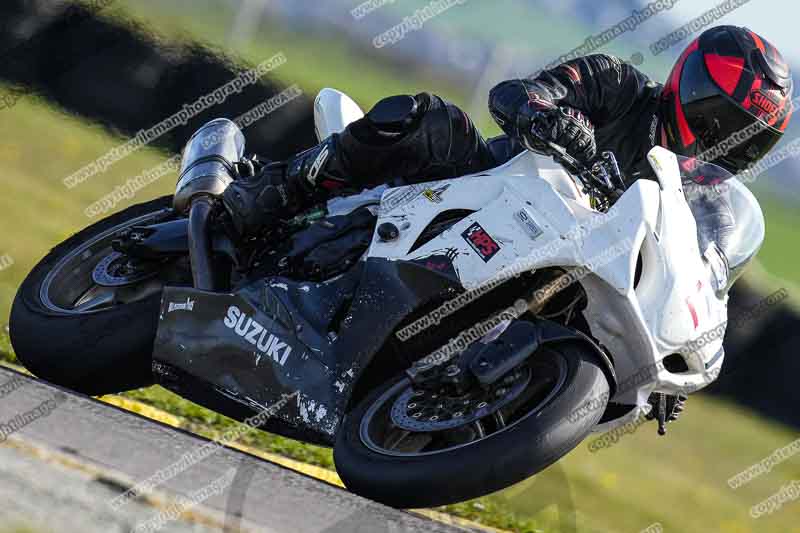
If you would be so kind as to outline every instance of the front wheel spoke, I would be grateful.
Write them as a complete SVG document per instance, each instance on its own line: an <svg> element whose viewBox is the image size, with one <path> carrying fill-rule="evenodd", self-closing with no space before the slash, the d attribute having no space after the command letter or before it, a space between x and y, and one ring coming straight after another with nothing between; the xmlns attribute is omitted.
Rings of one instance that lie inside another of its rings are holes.
<svg viewBox="0 0 800 533"><path fill-rule="evenodd" d="M477 421L475 421L473 425L478 436L478 439L482 439L486 437L486 433L484 428L482 424L478 419Z"/></svg>
<svg viewBox="0 0 800 533"><path fill-rule="evenodd" d="M400 430L394 435L390 435L385 444L387 450L409 453L417 453L421 451L433 440L431 436L427 434L415 433L405 430Z"/></svg>
<svg viewBox="0 0 800 533"><path fill-rule="evenodd" d="M163 290L164 284L158 280L151 280L139 285L128 287L120 287L116 289L116 303L124 303L142 300L150 296Z"/></svg>
<svg viewBox="0 0 800 533"><path fill-rule="evenodd" d="M73 309L74 311L83 312L103 307L106 307L114 303L115 297L115 293L114 289L107 287L93 286L76 301Z"/></svg>
<svg viewBox="0 0 800 533"><path fill-rule="evenodd" d="M496 425L498 430L501 429L505 428L506 424L505 419L501 411L497 410L493 415L494 421Z"/></svg>
<svg viewBox="0 0 800 533"><path fill-rule="evenodd" d="M397 430L389 434L386 440L385 444L388 450L395 450L410 433L410 431L404 430Z"/></svg>

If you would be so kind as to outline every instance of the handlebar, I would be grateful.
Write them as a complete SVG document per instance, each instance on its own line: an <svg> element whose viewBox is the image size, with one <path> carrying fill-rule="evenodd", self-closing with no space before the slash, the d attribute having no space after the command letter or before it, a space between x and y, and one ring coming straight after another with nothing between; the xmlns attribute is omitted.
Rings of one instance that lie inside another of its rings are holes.
<svg viewBox="0 0 800 533"><path fill-rule="evenodd" d="M604 204L609 199L615 199L623 193L626 187L614 154L609 151L602 152L587 166L568 154L565 148L549 140L547 132L551 130L553 126L548 115L540 115L533 118L531 126L531 131L537 138L540 144L533 150L542 151L540 146L544 146L545 155L552 157L554 161L566 168L571 174L579 178L584 187L585 191L595 196L605 197Z"/></svg>
<svg viewBox="0 0 800 533"><path fill-rule="evenodd" d="M550 149L548 155L574 175L580 179L586 189L590 192L596 191L613 198L620 196L624 191L626 187L614 153L609 151L602 152L587 166L569 155L564 148L548 140L547 145Z"/></svg>

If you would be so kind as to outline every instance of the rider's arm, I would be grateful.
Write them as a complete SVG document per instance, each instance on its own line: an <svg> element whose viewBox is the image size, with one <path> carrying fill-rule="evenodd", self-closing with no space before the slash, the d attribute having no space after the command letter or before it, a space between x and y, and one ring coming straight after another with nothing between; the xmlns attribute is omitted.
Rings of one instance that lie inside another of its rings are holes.
<svg viewBox="0 0 800 533"><path fill-rule="evenodd" d="M647 83L651 83L645 75L630 65L613 56L598 54L575 59L543 72L533 79L521 79L504 81L491 90L489 100L489 109L496 122L508 135L521 139L528 131L531 113L550 107L563 107L575 109L584 114L595 127L601 128L626 114L638 99Z"/></svg>

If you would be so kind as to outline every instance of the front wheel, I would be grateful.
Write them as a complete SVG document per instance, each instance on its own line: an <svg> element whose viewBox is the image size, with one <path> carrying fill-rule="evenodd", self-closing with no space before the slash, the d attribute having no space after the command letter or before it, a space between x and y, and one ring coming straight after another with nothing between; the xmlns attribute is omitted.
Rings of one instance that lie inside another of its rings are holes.
<svg viewBox="0 0 800 533"><path fill-rule="evenodd" d="M337 437L334 454L337 471L347 487L357 494L397 508L419 508L445 505L482 496L519 482L551 465L574 448L588 435L603 413L602 405L580 417L569 416L592 400L607 401L609 388L608 382L596 358L581 344L563 343L542 347L524 363L488 389L479 387L453 394L444 390L416 390L408 378L394 379L372 393L348 414Z"/></svg>

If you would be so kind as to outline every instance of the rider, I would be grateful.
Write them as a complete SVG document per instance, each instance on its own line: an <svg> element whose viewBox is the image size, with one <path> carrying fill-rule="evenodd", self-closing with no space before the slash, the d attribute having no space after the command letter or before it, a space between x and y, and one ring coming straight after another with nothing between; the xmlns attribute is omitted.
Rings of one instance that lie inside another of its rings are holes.
<svg viewBox="0 0 800 533"><path fill-rule="evenodd" d="M721 26L705 31L682 52L665 85L658 84L630 65L608 55L592 55L569 61L534 78L501 82L489 93L489 112L506 134L485 141L465 113L453 104L427 92L413 96L393 96L380 101L361 119L287 161L267 164L254 178L234 181L222 197L238 231L248 236L277 219L289 216L329 196L376 186L397 177L408 183L456 177L485 170L504 163L525 149L548 153L548 141L564 147L571 156L586 164L599 151L614 151L623 174L631 181L651 174L645 155L657 144L683 156L698 156L737 174L766 155L784 133L792 113L792 80L789 68L776 48L751 30L733 26ZM758 123L757 134L717 155L708 150L738 131Z"/></svg>

